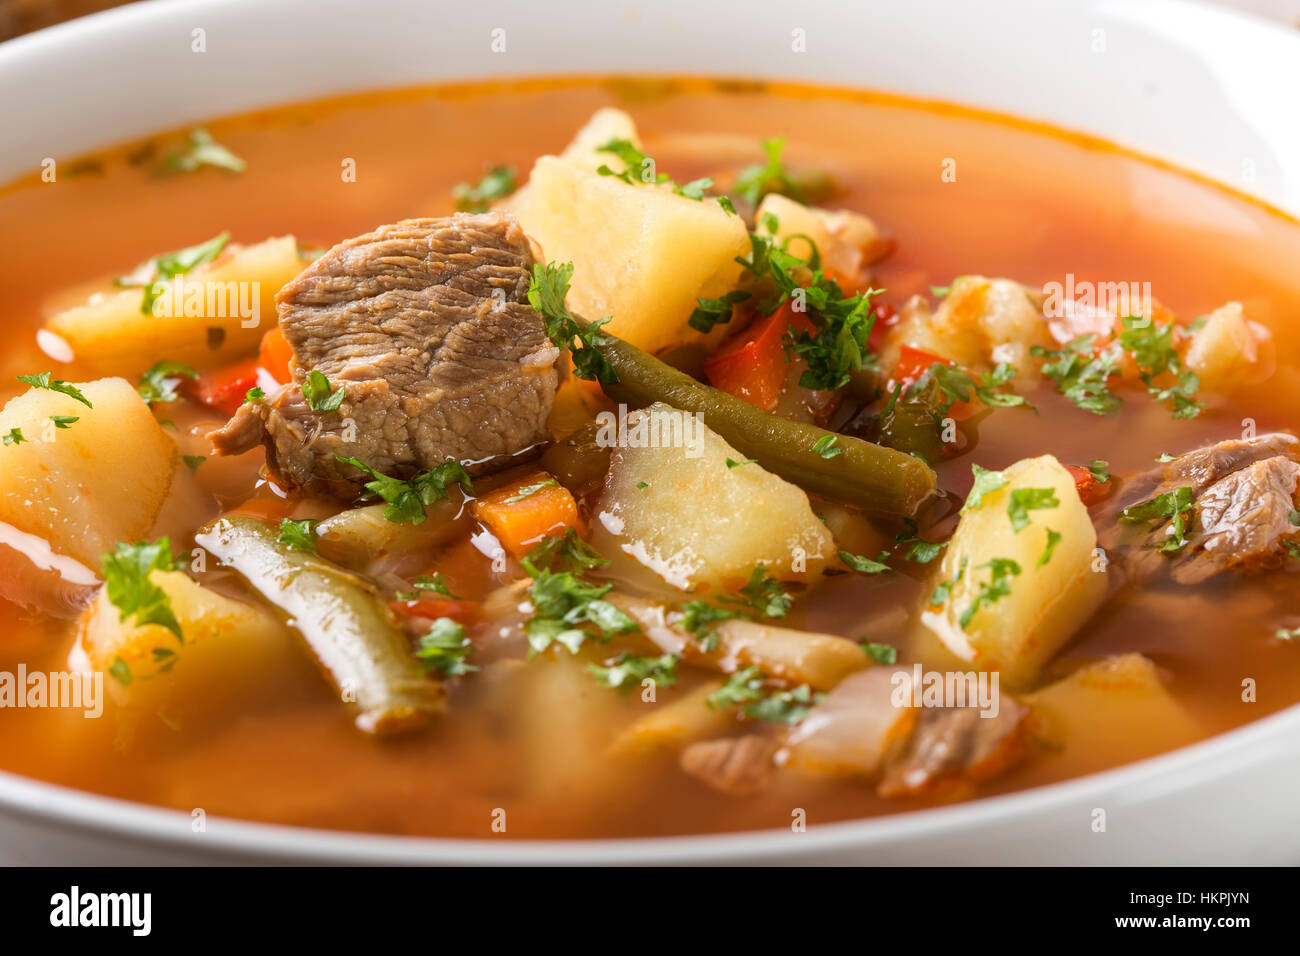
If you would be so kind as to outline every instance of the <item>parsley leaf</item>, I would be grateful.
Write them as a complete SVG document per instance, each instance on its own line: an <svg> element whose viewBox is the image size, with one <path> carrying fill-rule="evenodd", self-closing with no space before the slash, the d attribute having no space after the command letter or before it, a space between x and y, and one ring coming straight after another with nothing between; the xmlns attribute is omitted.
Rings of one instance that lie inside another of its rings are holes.
<svg viewBox="0 0 1300 956"><path fill-rule="evenodd" d="M154 542L119 543L112 552L103 553L101 561L106 593L109 600L118 609L123 622L133 615L136 626L157 624L171 631L180 641L184 640L181 627L172 609L169 595L148 577L153 570L172 571L177 569L177 562L172 553L169 538L163 537Z"/></svg>
<svg viewBox="0 0 1300 956"><path fill-rule="evenodd" d="M418 473L406 481L380 474L360 460L336 454L335 459L359 469L374 479L363 486L367 491L389 504L384 513L385 519L397 523L408 522L416 526L426 520L425 506L448 497L448 485L459 484L466 493L473 494L473 488L468 473L460 462L449 460L428 471Z"/></svg>
<svg viewBox="0 0 1300 956"><path fill-rule="evenodd" d="M257 385L247 390L243 404L255 404L262 401L265 397L265 393L263 389Z"/></svg>
<svg viewBox="0 0 1300 956"><path fill-rule="evenodd" d="M1111 476L1109 470L1109 462L1104 460L1096 459L1090 461L1089 466L1089 470L1094 479L1103 484L1109 482Z"/></svg>
<svg viewBox="0 0 1300 956"><path fill-rule="evenodd" d="M735 181L734 193L756 207L765 196L771 193L778 193L800 202L804 201L804 193L800 186L785 168L781 158L785 145L785 137L776 137L761 141L760 145L766 155L766 162L760 165L751 165L741 170Z"/></svg>
<svg viewBox="0 0 1300 956"><path fill-rule="evenodd" d="M792 597L784 589L780 581L768 574L764 564L760 562L755 565L749 581L740 591L745 603L766 617L784 617L792 606Z"/></svg>
<svg viewBox="0 0 1300 956"><path fill-rule="evenodd" d="M549 569L528 569L534 580L529 590L529 599L535 612L524 627L531 655L543 652L555 641L575 653L590 634L584 625L594 625L598 637L605 642L617 634L639 631L637 623L623 611L602 598L612 589L612 584L592 585L571 572L552 573Z"/></svg>
<svg viewBox="0 0 1300 956"><path fill-rule="evenodd" d="M15 427L3 436L3 444L7 446L19 444L26 441L20 428Z"/></svg>
<svg viewBox="0 0 1300 956"><path fill-rule="evenodd" d="M1011 579L1021 573L1020 565L1016 561L1006 558L994 558L978 568L990 568L990 579L980 583L973 603L963 612L959 619L960 626L964 629L968 626L976 613L982 608L990 606L1011 592Z"/></svg>
<svg viewBox="0 0 1300 956"><path fill-rule="evenodd" d="M865 654L878 663L889 665L896 664L898 656L897 648L892 645L872 642L864 639L858 643Z"/></svg>
<svg viewBox="0 0 1300 956"><path fill-rule="evenodd" d="M506 498L505 503L516 503L525 499L539 491L545 488L558 486L558 482L553 478L550 478L531 485L521 487L516 494Z"/></svg>
<svg viewBox="0 0 1300 956"><path fill-rule="evenodd" d="M1001 471L989 471L976 464L972 464L971 467L974 478L974 484L962 509L963 512L976 510L982 506L984 496L990 494L1006 485L1008 480Z"/></svg>
<svg viewBox="0 0 1300 956"><path fill-rule="evenodd" d="M930 606L939 606L943 604L950 598L952 590L963 579L969 559L962 557L956 575L950 580L940 581L935 588L929 600Z"/></svg>
<svg viewBox="0 0 1300 956"><path fill-rule="evenodd" d="M151 407L156 404L175 402L178 397L177 388L182 378L198 379L198 372L190 364L166 360L160 360L138 380L137 391L143 400Z"/></svg>
<svg viewBox="0 0 1300 956"><path fill-rule="evenodd" d="M906 545L907 549L904 553L904 559L920 564L928 564L938 557L948 542L931 542L919 537L917 521L911 519L904 519L904 530L896 537L896 542L900 547Z"/></svg>
<svg viewBox="0 0 1300 956"><path fill-rule="evenodd" d="M816 441L813 446L813 451L823 458L828 460L843 454L843 449L838 446L838 435L829 434L823 436Z"/></svg>
<svg viewBox="0 0 1300 956"><path fill-rule="evenodd" d="M736 289L717 298L697 298L697 306L692 312L688 320L688 326L703 333L711 332L716 325L730 322L733 314L733 306L752 297L750 292Z"/></svg>
<svg viewBox="0 0 1300 956"><path fill-rule="evenodd" d="M654 159L643 152L629 140L616 138L597 148L597 152L605 152L617 156L625 166L624 171L616 171L603 163L597 170L597 174L617 178L629 184L669 184L674 193L685 198L697 201L703 201L705 191L714 185L713 178L704 177L679 186L668 174L657 173Z"/></svg>
<svg viewBox="0 0 1300 956"><path fill-rule="evenodd" d="M740 613L712 605L702 600L697 599L689 602L683 606L683 616L681 626L695 636L705 650L711 652L717 648L717 635L712 625L723 620L744 618Z"/></svg>
<svg viewBox="0 0 1300 956"><path fill-rule="evenodd" d="M534 577L538 569L559 570L563 568L589 570L610 562L580 538L573 528L567 528L564 534L549 535L531 549L520 564Z"/></svg>
<svg viewBox="0 0 1300 956"><path fill-rule="evenodd" d="M641 656L622 653L605 667L590 662L586 668L603 686L611 688L628 688L650 678L657 686L668 687L677 681L676 666L679 658L669 653L657 657Z"/></svg>
<svg viewBox="0 0 1300 956"><path fill-rule="evenodd" d="M17 376L18 381L35 388L44 389L64 394L89 407L93 408L92 404L78 388L64 381L51 379L52 373L48 371L36 374Z"/></svg>
<svg viewBox="0 0 1300 956"><path fill-rule="evenodd" d="M1050 560L1057 546L1062 539L1061 533L1047 527L1046 532L1046 542L1045 547L1036 564L1037 567L1045 566Z"/></svg>
<svg viewBox="0 0 1300 956"><path fill-rule="evenodd" d="M855 555L845 550L839 550L838 554L841 560L854 571L864 574L877 574L886 573L892 570L884 561L889 557L889 551L881 551L875 560L862 556Z"/></svg>
<svg viewBox="0 0 1300 956"><path fill-rule="evenodd" d="M582 325L569 311L565 303L574 267L571 263L543 265L537 262L534 266L527 295L531 307L543 317L548 337L559 348L570 352L575 376L605 384L619 383L618 374L598 346L607 341L598 328L611 320L607 318Z"/></svg>
<svg viewBox="0 0 1300 956"><path fill-rule="evenodd" d="M736 461L728 456L725 461L726 466L729 470L749 464L756 463L756 459L745 459L740 461Z"/></svg>
<svg viewBox="0 0 1300 956"><path fill-rule="evenodd" d="M296 520L284 518L280 521L278 541L292 550L313 553L317 553L316 536L316 526L318 522L312 519Z"/></svg>
<svg viewBox="0 0 1300 956"><path fill-rule="evenodd" d="M1157 549L1166 553L1178 551L1188 543L1186 533L1193 502L1193 488L1184 486L1156 496L1146 501L1126 508L1121 512L1119 520L1124 523L1145 523L1169 517L1168 537Z"/></svg>
<svg viewBox="0 0 1300 956"><path fill-rule="evenodd" d="M1044 510L1058 507L1060 502L1056 496L1054 488L1023 488L1015 489L1010 492L1007 510L1014 531L1018 533L1030 524L1028 512L1032 510Z"/></svg>
<svg viewBox="0 0 1300 956"><path fill-rule="evenodd" d="M49 416L49 420L55 425L56 429L68 429L74 423L80 420L78 416L53 415L55 416Z"/></svg>
<svg viewBox="0 0 1300 956"><path fill-rule="evenodd" d="M473 645L466 636L462 625L449 617L440 617L433 621L429 631L418 640L415 656L423 662L426 669L448 677L461 675L478 670L475 666L468 664L466 659L473 649Z"/></svg>
<svg viewBox="0 0 1300 956"><path fill-rule="evenodd" d="M120 278L114 283L122 287L143 287L144 291L140 313L147 315L152 314L154 304L165 290L165 284L168 280L187 273L201 265L216 259L226 247L230 237L227 231L193 246L160 255L145 265L152 274L152 278L142 283L129 278Z"/></svg>
<svg viewBox="0 0 1300 956"><path fill-rule="evenodd" d="M1159 326L1154 320L1139 316L1126 316L1121 319L1123 328L1119 336L1120 344L1133 358L1138 368L1140 377L1152 397L1160 403L1171 402L1175 419L1195 418L1205 406L1193 398L1200 383L1194 372L1182 369L1181 360L1173 343L1174 321ZM1163 377L1167 383L1172 377L1172 384L1160 385L1155 381Z"/></svg>
<svg viewBox="0 0 1300 956"><path fill-rule="evenodd" d="M333 389L327 377L318 370L313 369L308 374L301 387L302 393L309 408L315 411L333 411L338 409L345 396L345 389L342 385L338 389Z"/></svg>
<svg viewBox="0 0 1300 956"><path fill-rule="evenodd" d="M491 167L481 180L476 184L461 183L454 187L453 193L457 211L479 213L488 211L490 202L513 194L518 189L517 172L512 166L496 165Z"/></svg>
<svg viewBox="0 0 1300 956"><path fill-rule="evenodd" d="M1122 399L1109 390L1109 380L1119 374L1120 349L1112 345L1093 354L1093 344L1098 336L1090 333L1072 339L1059 350L1050 350L1035 345L1030 350L1033 356L1050 359L1041 368L1042 372L1052 380L1061 394L1081 409L1100 415L1114 414L1122 404Z"/></svg>
<svg viewBox="0 0 1300 956"><path fill-rule="evenodd" d="M460 597L452 592L440 572L436 572L426 575L419 575L412 583L412 588L416 590L427 590L442 594L453 600L460 600Z"/></svg>
<svg viewBox="0 0 1300 956"><path fill-rule="evenodd" d="M184 172L191 172L205 165L236 173L243 173L247 166L246 162L227 148L216 142L206 129L196 128L189 135L186 150L172 152L165 160L165 167L171 171Z"/></svg>

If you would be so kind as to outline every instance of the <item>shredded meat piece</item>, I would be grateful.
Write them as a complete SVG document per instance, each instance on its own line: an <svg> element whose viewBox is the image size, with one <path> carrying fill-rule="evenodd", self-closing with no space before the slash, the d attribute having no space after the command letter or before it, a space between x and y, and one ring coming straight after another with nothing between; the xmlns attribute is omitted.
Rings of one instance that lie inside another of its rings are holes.
<svg viewBox="0 0 1300 956"><path fill-rule="evenodd" d="M877 791L884 797L906 796L930 790L942 784L987 779L1005 770L1027 753L1029 709L1004 695L1000 698L998 714L993 717L984 717L976 707L927 708L922 711L909 741L887 763Z"/></svg>
<svg viewBox="0 0 1300 956"><path fill-rule="evenodd" d="M766 736L752 734L739 737L724 738L693 743L683 750L680 759L682 769L720 792L734 796L746 796L760 791L769 783L775 769L773 758L778 748L777 742Z"/></svg>

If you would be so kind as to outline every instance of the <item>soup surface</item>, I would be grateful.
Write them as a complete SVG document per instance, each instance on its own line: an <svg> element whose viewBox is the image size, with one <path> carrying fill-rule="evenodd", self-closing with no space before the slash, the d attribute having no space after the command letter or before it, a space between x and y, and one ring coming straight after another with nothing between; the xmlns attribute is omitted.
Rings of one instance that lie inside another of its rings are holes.
<svg viewBox="0 0 1300 956"><path fill-rule="evenodd" d="M1201 382L1201 413L1181 420L1130 380L1119 414L1098 415L1076 406L1044 375L1019 374L1010 387L1037 406L985 409L961 421L962 451L932 459L947 501L920 514L922 538L947 540L976 463L992 471L1044 454L1079 467L1101 459L1117 484L1159 467L1159 457L1295 427L1300 397L1300 226L1231 192L1092 141L957 109L870 95L775 84L622 80L510 82L397 91L294 105L206 124L212 138L247 163L240 174L210 167L162 177L154 169L187 130L60 165L56 183L30 176L0 191L0 278L6 322L0 360L0 399L25 392L17 377L52 369L54 378L83 383L97 377L51 360L36 340L42 324L152 257L228 231L236 244L292 234L301 249L324 248L398 220L451 214L454 188L499 163L527 173L537 156L559 153L597 108L615 106L633 117L645 152L678 183L727 175L762 160L758 141L783 135L788 166L826 172L836 189L823 205L866 214L893 244L868 270L890 317L920 294L935 311L957 276L1010 277L1037 295L1047 284L1142 283L1190 337L1194 320L1232 301L1272 335L1269 373L1221 395ZM0 713L0 767L11 772L150 804L280 823L404 834L530 838L647 836L785 827L801 812L810 824L878 815L1031 787L1118 765L1220 733L1300 701L1300 648L1288 632L1300 623L1286 554L1267 568L1225 571L1192 583L1111 570L1104 599L1015 692L1031 709L1036 695L1094 663L1135 653L1154 666L1161 706L1147 711L1082 694L1042 709L1015 760L996 772L947 775L945 785L887 794L863 774L799 771L790 760L741 796L683 768L681 746L624 745L630 727L724 677L683 661L674 682L612 690L587 672L613 653L591 640L577 657L555 646L530 659L518 642L491 643L494 620L470 628L478 671L447 680L447 712L417 734L366 734L303 649L231 657L189 684L183 700L142 707L121 704L149 678L106 676L104 716L89 721L74 709L5 707ZM955 664L918 623L943 561L910 562L893 553L888 573L841 572L790 587L796 600L778 625L871 643L866 662L951 671ZM260 451L221 460L199 450L192 493L175 486L149 538L165 533L183 554L195 529L225 512L321 520L346 505L285 494L259 476ZM0 671L66 671L81 625L65 616L1 601ZM501 589L525 577L517 561L495 562L472 526L430 550L427 565L465 603L502 602ZM841 526L814 495L839 549L870 558L894 548L899 527L844 509ZM186 397L152 410L191 443L227 415ZM653 597L657 586L607 537L592 533L597 550L621 560L591 574ZM598 493L576 494L584 528L608 534ZM538 471L535 460L476 482L479 495ZM232 572L218 572L210 587L236 600L258 600ZM762 721L747 719L706 736L729 738ZM828 422L843 430L855 412L846 400ZM185 647L174 669L152 677L159 686L183 674ZM1091 510L1100 532L1108 500L1098 498Z"/></svg>

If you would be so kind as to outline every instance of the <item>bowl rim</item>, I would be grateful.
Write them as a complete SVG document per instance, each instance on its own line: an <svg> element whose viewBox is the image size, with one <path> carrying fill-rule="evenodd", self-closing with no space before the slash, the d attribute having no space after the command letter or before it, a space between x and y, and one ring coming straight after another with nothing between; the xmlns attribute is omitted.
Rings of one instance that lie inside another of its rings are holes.
<svg viewBox="0 0 1300 956"><path fill-rule="evenodd" d="M829 823L810 823L806 832L795 834L784 828L676 836L557 840L412 836L295 826L208 815L204 835L194 833L191 815L184 811L99 794L0 770L0 810L39 824L58 824L80 833L129 838L143 846L182 850L246 860L298 861L311 863L450 864L665 864L698 862L743 863L847 849L867 855L915 839L942 836L1008 821L1049 814L1071 805L1092 805L1125 792L1156 794L1190 779L1201 782L1274 757L1279 744L1300 738L1300 702L1233 729L1180 748L1106 770L1012 792L939 807ZM109 27L123 31L164 18L179 24L189 13L226 7L220 0L148 0L99 12L0 44L0 64L48 57ZM1300 33L1291 34L1279 25L1239 11L1211 8L1198 0L1149 0L1154 6L1205 8L1251 29L1283 36L1300 52ZM1300 209L1189 166L1182 171L1262 204L1286 217L1300 216ZM1127 153L1179 170L1178 160L1119 143ZM1015 113L971 103L970 109L1020 119ZM376 88L359 86L320 94L315 99ZM1031 122L1069 131L1054 121L1029 118ZM292 98L251 109L271 108L296 101ZM1105 6L1104 0L1082 0L1082 6Z"/></svg>

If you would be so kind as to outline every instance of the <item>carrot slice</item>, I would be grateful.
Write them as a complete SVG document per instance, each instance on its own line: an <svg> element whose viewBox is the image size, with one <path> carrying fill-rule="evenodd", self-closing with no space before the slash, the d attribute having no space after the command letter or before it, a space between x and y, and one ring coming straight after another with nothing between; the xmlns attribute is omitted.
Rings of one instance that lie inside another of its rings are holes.
<svg viewBox="0 0 1300 956"><path fill-rule="evenodd" d="M548 473L539 471L495 490L474 501L472 505L473 513L492 533L515 559L523 558L531 547L547 535L573 528L581 535L584 531L574 496Z"/></svg>
<svg viewBox="0 0 1300 956"><path fill-rule="evenodd" d="M784 338L788 326L794 326L796 332L810 331L814 328L806 312L795 312L789 302L769 316L759 317L737 337L725 345L706 362L705 371L710 383L720 390L745 400L766 411L775 410L787 372L787 361L784 351Z"/></svg>
<svg viewBox="0 0 1300 956"><path fill-rule="evenodd" d="M230 366L202 374L197 380L186 380L180 389L202 403L216 408L232 416L244 401L248 391L257 385L259 359L249 359Z"/></svg>
<svg viewBox="0 0 1300 956"><path fill-rule="evenodd" d="M1089 468L1073 465L1065 465L1066 469L1073 477L1081 501L1085 506L1089 506L1106 497L1109 492L1109 484L1103 484L1094 476Z"/></svg>
<svg viewBox="0 0 1300 956"><path fill-rule="evenodd" d="M272 328L264 335L259 349L258 364L275 381L282 384L291 381L289 363L295 354L278 326Z"/></svg>

